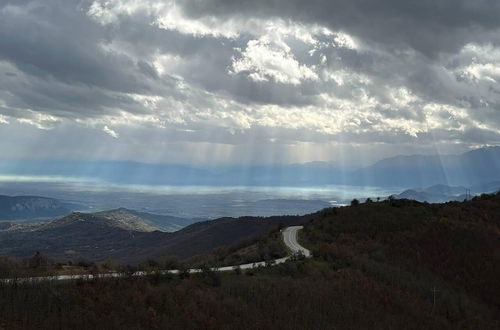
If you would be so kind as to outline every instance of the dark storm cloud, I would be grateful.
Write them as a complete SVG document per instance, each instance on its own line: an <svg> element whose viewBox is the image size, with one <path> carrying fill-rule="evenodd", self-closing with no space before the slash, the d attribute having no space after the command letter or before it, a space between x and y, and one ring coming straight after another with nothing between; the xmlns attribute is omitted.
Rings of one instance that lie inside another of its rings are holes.
<svg viewBox="0 0 500 330"><path fill-rule="evenodd" d="M312 0L308 1L294 0L264 0L248 1L214 0L203 1L195 0L183 1L188 12L195 17L210 15L229 17L236 15L263 17L282 17L312 23L324 24L335 30L342 30L368 41L375 42L396 47L410 47L426 54L433 55L442 52L455 52L464 44L470 41L491 41L491 32L496 32L500 26L500 3L495 0L480 0L476 1L460 0L431 0L411 1L389 0L380 1L364 0ZM498 43L498 37L493 40Z"/></svg>
<svg viewBox="0 0 500 330"><path fill-rule="evenodd" d="M70 7L66 1L51 0L33 2L28 6L11 8L7 6L2 8L0 20L0 58L15 63L17 67L26 73L48 79L52 77L67 83L80 83L120 91L144 90L146 88L140 80L118 69L129 67L134 65L129 58L115 54L105 54L98 46L97 41L105 35L98 25L90 23L88 18L77 9L74 1Z"/></svg>
<svg viewBox="0 0 500 330"><path fill-rule="evenodd" d="M113 32L91 20L86 14L90 2L74 1L48 0L46 1L29 1L4 3L0 4L0 59L13 65L20 73L6 72L6 78L0 78L0 85L4 91L12 92L3 99L13 108L29 108L34 110L72 117L92 116L108 114L111 108L138 113L146 111L136 102L122 93L149 94L156 94L164 88L175 86L175 80L167 78L159 79L153 67L149 64L119 52L106 50L104 46L113 38Z"/></svg>

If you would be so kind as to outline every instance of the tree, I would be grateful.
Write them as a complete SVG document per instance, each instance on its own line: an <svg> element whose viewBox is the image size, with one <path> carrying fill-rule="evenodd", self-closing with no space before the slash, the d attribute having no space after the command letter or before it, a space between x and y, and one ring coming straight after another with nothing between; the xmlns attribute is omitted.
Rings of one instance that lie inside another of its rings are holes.
<svg viewBox="0 0 500 330"><path fill-rule="evenodd" d="M113 258L109 257L107 258L99 264L100 268L101 268L106 271L108 271L116 269L116 264Z"/></svg>
<svg viewBox="0 0 500 330"><path fill-rule="evenodd" d="M39 269L46 268L49 263L49 261L43 254L38 251L37 251L33 257L28 260L29 267L33 269Z"/></svg>
<svg viewBox="0 0 500 330"><path fill-rule="evenodd" d="M351 206L354 206L359 205L359 200L355 199L354 198L351 202Z"/></svg>

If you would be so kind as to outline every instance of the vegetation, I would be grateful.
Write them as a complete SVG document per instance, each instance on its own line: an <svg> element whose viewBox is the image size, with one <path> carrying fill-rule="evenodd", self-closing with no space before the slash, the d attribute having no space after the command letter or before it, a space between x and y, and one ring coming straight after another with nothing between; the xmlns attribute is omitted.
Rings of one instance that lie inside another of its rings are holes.
<svg viewBox="0 0 500 330"><path fill-rule="evenodd" d="M306 226L302 237L305 243L312 247L316 259L326 263L335 270L353 269L376 279L381 283L398 290L405 294L412 294L420 300L429 302L432 297L432 313L445 315L448 321L487 320L497 319L500 312L500 230L500 194L479 196L468 202L451 202L443 204L430 204L407 200L399 200L392 198L384 202L360 204L356 207L348 207L324 210Z"/></svg>
<svg viewBox="0 0 500 330"><path fill-rule="evenodd" d="M242 241L235 244L217 249L210 253L190 259L186 262L193 267L197 267L201 265L209 265L214 267L230 265L238 265L262 261L268 261L280 258L286 256L288 252L283 242L282 235L280 231L281 226L275 226L269 230L268 234L258 239L247 241L249 240Z"/></svg>
<svg viewBox="0 0 500 330"><path fill-rule="evenodd" d="M198 222L175 232L170 233L157 231L148 231L153 227L144 222L134 213L119 210L93 214L79 213L75 212L65 217L48 222L30 226L22 226L4 227L0 224L0 254L21 257L31 257L37 250L59 262L84 259L94 262L101 262L108 258L112 258L119 263L137 265L149 259L155 259L161 256L175 255L185 261L216 249L233 245L243 241L247 242L258 239L277 226L287 226L300 224L304 221L303 217L293 216L222 218L214 220Z"/></svg>
<svg viewBox="0 0 500 330"><path fill-rule="evenodd" d="M0 283L0 329L147 329L182 328L231 329L237 328L252 329L280 328L289 329L363 328L368 329L498 329L500 325L500 262L500 195L484 195L471 201L440 204L430 204L392 198L382 202L360 203L354 206L327 209L307 217L308 221L300 236L301 243L313 249L314 258L305 260L301 258L282 264L256 270L216 273L205 267L202 273L127 278L72 282L14 283ZM245 248L234 246L225 252L221 250L206 259L228 261ZM270 232L268 237L258 242L251 242L250 246L273 245L277 230ZM148 262L149 267L159 267L153 262Z"/></svg>

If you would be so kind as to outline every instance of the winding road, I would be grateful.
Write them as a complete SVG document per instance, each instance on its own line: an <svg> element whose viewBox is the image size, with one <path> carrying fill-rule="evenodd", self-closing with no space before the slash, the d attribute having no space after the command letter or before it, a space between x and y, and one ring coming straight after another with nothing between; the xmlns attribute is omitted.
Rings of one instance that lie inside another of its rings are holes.
<svg viewBox="0 0 500 330"><path fill-rule="evenodd" d="M238 265L211 268L212 271L231 271L238 268L243 270L250 269L272 265L280 264L285 262L293 256L300 254L307 258L311 257L310 251L299 244L297 240L297 232L303 228L303 226L291 226L282 230L284 244L291 250L291 254L289 256L269 261L263 261ZM116 278L129 276L130 274L111 272L112 273L93 274L58 275L54 276L33 277L19 278L0 279L0 283L11 283L15 282L20 283L28 282L51 281L77 280L79 279L88 280L96 278ZM132 276L143 276L157 274L177 274L181 271L177 269L173 269L171 270L152 271L154 272L138 271L133 273ZM190 273L198 273L203 271L202 269L194 268L186 271Z"/></svg>
<svg viewBox="0 0 500 330"><path fill-rule="evenodd" d="M301 254L306 257L310 257L311 255L310 251L299 244L297 240L297 232L303 228L303 226L292 226L286 228L282 230L283 240L285 244L291 251L291 255L281 258L272 260L271 262L267 262L268 265L278 264L283 263L289 259L293 255ZM250 269L259 267L266 266L266 261L262 261L258 262L232 266L228 266L216 268L212 268L212 270L217 271L228 271L233 270L239 267L241 269ZM191 271L195 272L200 270L194 269L190 269L190 273Z"/></svg>
<svg viewBox="0 0 500 330"><path fill-rule="evenodd" d="M299 244L297 240L297 232L302 229L303 229L303 226L293 226L285 228L283 231L282 230L284 242L287 247L291 249L293 254L297 254L300 253L304 255L306 257L311 257L311 255L310 251Z"/></svg>

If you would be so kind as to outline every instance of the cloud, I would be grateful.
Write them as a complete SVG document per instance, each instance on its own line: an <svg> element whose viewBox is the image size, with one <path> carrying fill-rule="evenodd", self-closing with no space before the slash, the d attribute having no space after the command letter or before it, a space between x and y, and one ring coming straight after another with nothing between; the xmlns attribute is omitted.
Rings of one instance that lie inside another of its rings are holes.
<svg viewBox="0 0 500 330"><path fill-rule="evenodd" d="M109 128L109 127L105 125L103 129L104 132L114 138L118 138L119 136L114 130Z"/></svg>
<svg viewBox="0 0 500 330"><path fill-rule="evenodd" d="M499 3L487 1L423 1L413 4L392 0L369 3L360 0L346 1L255 1L251 3L220 0L199 1L111 0L102 1L24 0L1 2L0 9L0 119L2 129L41 130L56 137L51 143L69 144L61 135L77 131L83 136L107 134L117 139L107 139L108 147L128 155L126 148L138 150L155 141L159 144L191 145L190 150L219 149L226 159L242 157L233 149L244 148L259 156L261 150L273 150L284 161L295 159L292 146L309 146L318 152L306 154L316 159L332 150L329 144L341 144L361 148L381 144L388 150L407 150L408 145L425 144L431 152L434 145L453 144L464 150L481 144L500 144L500 72ZM161 161L171 161L166 155Z"/></svg>
<svg viewBox="0 0 500 330"><path fill-rule="evenodd" d="M192 18L211 17L221 18L230 17L253 17L266 18L279 17L307 23L313 23L326 26L334 31L341 30L362 39L367 42L380 44L386 46L390 45L396 49L407 47L417 50L429 55L444 52L456 52L464 45L473 41L499 41L494 37L500 25L497 18L500 12L500 4L494 1L482 0L472 2L465 0L452 1L448 0L424 0L417 3L408 3L395 0L387 0L369 3L363 0L314 0L306 2L297 0L259 0L249 3L242 1L218 0L199 1L187 0L185 4L185 10Z"/></svg>
<svg viewBox="0 0 500 330"><path fill-rule="evenodd" d="M279 83L298 85L303 80L317 80L318 76L312 69L305 65L299 63L290 52L290 48L283 42L275 42L273 43L266 38L249 41L245 50L241 52L241 57L232 61L232 72L236 73L247 73L250 78L255 81L268 81L270 78Z"/></svg>
<svg viewBox="0 0 500 330"><path fill-rule="evenodd" d="M0 116L0 124L8 124L9 122L5 116L1 115Z"/></svg>

